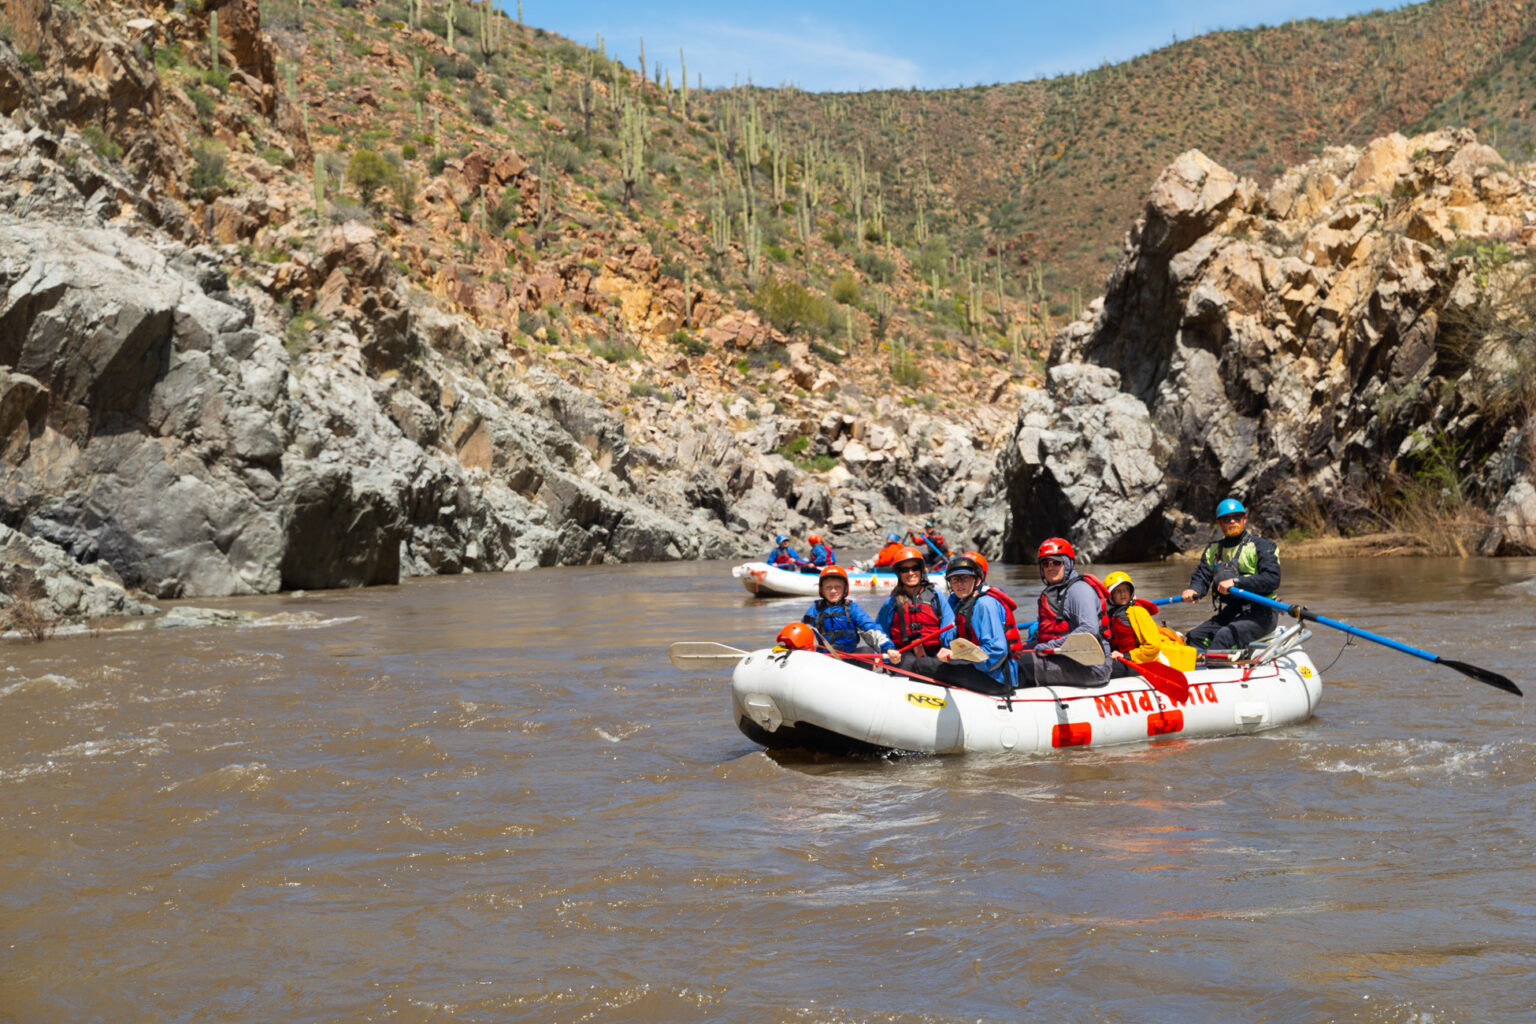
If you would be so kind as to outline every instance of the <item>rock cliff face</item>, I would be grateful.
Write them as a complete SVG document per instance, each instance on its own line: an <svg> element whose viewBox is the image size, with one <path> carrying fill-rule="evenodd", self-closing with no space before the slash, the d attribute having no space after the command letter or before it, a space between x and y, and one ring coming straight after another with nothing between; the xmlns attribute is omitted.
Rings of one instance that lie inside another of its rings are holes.
<svg viewBox="0 0 1536 1024"><path fill-rule="evenodd" d="M71 578L42 588L55 614L83 616L139 610L121 585L159 598L387 583L406 575L616 561L721 557L759 552L773 530L832 529L843 542L868 540L912 513L974 507L993 465L968 430L886 402L872 415L836 412L824 401L788 395L778 405L713 394L686 375L668 400L640 397L627 417L462 317L446 315L400 281L372 229L350 222L326 229L310 270L332 318L323 332L280 331L271 297L260 289L231 287L225 250L175 240L139 214L144 197L69 136L0 121L0 408L0 516L10 561L37 579ZM807 454L839 453L842 464L830 475L809 474L772 450L804 435ZM792 358L785 380L806 369Z"/></svg>
<svg viewBox="0 0 1536 1024"><path fill-rule="evenodd" d="M1331 149L1262 190L1191 151L1160 176L1099 304L1054 339L1048 393L1025 402L1000 462L998 490L1010 495L1000 545L1010 557L1026 557L1040 537L1064 526L1092 558L1155 557L1203 537L1215 501L1231 493L1247 499L1261 527L1274 535L1299 522L1368 527L1390 475L1433 472L1496 512L1481 533L1487 553L1536 552L1536 504L1531 479L1536 398L1530 245L1536 234L1536 174L1506 168L1497 153L1465 132L1444 131L1412 139L1388 135L1361 149Z"/></svg>

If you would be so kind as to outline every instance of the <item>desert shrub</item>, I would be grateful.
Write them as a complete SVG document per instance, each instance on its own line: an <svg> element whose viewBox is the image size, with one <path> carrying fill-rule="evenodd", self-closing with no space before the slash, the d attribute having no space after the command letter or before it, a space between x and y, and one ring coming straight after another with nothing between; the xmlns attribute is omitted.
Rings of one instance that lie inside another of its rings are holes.
<svg viewBox="0 0 1536 1024"><path fill-rule="evenodd" d="M519 189L515 184L510 184L502 190L494 206L488 209L488 218L492 230L497 233L501 233L521 216L521 197Z"/></svg>
<svg viewBox="0 0 1536 1024"><path fill-rule="evenodd" d="M16 631L36 641L46 640L53 632L58 620L49 611L44 599L46 595L42 584L29 568L18 567L5 588L10 601L0 614L0 631Z"/></svg>
<svg viewBox="0 0 1536 1024"><path fill-rule="evenodd" d="M115 162L123 156L123 147L109 136L99 127L95 125L88 125L79 131L82 138L89 147L103 158Z"/></svg>
<svg viewBox="0 0 1536 1024"><path fill-rule="evenodd" d="M577 146L566 142L557 142L549 148L548 157L550 165L567 174L575 174L584 166L585 156Z"/></svg>
<svg viewBox="0 0 1536 1024"><path fill-rule="evenodd" d="M589 350L599 357L610 363L618 364L637 357L640 353L637 347L626 339L617 336L601 337L589 334L585 339L585 343Z"/></svg>
<svg viewBox="0 0 1536 1024"><path fill-rule="evenodd" d="M857 281L850 272L842 271L833 281L831 287L831 298L839 303L846 304L858 303L861 295L861 290Z"/></svg>
<svg viewBox="0 0 1536 1024"><path fill-rule="evenodd" d="M377 192L391 182L394 172L387 160L372 150L360 149L353 154L347 165L346 178L357 190L364 204L377 210Z"/></svg>
<svg viewBox="0 0 1536 1024"><path fill-rule="evenodd" d="M888 283L893 279L896 267L894 262L884 258L873 252L864 252L855 257L855 265L872 281L879 283Z"/></svg>
<svg viewBox="0 0 1536 1024"><path fill-rule="evenodd" d="M682 349L685 354L692 356L702 355L708 351L708 345L703 340L698 338L686 329L680 329L671 335L670 340L673 344Z"/></svg>
<svg viewBox="0 0 1536 1024"><path fill-rule="evenodd" d="M833 308L825 297L807 288L798 282L769 277L758 288L753 297L753 305L778 329L788 334L804 328L813 331L824 330Z"/></svg>
<svg viewBox="0 0 1536 1024"><path fill-rule="evenodd" d="M803 459L796 460L798 466L807 471L817 473L827 472L837 465L839 460L834 456L826 454L822 454Z"/></svg>
<svg viewBox="0 0 1536 1024"><path fill-rule="evenodd" d="M217 110L217 101L211 96L202 90L195 87L189 87L186 91L188 97L192 102L199 119L205 122L213 117Z"/></svg>
<svg viewBox="0 0 1536 1024"><path fill-rule="evenodd" d="M891 349L890 364L890 375L897 384L908 387L918 387L924 381L924 376L911 351L903 342L899 342Z"/></svg>
<svg viewBox="0 0 1536 1024"><path fill-rule="evenodd" d="M188 182L190 190L200 199L207 200L221 193L228 187L225 175L226 167L226 159L222 146L213 141L203 141L193 148L193 166Z"/></svg>

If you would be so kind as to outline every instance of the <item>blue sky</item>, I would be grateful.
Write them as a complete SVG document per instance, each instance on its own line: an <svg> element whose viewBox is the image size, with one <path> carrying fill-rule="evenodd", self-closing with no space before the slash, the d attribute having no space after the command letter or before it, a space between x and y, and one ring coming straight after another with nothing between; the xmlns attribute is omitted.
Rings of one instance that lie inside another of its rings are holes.
<svg viewBox="0 0 1536 1024"><path fill-rule="evenodd" d="M1126 59L1192 35L1218 29L1280 24L1293 18L1335 18L1403 4L1344 0L1249 0L1241 4L1211 0L1073 0L1057 3L978 3L954 7L934 2L849 0L713 3L702 0L579 0L523 0L524 21L590 45L601 31L608 52L634 68L643 36L649 68L658 57L677 81L680 46L685 48L690 82L702 71L706 86L729 85L736 76L765 85L792 83L813 91L901 87L933 88L1030 79L1079 70ZM500 0L515 16L517 0Z"/></svg>

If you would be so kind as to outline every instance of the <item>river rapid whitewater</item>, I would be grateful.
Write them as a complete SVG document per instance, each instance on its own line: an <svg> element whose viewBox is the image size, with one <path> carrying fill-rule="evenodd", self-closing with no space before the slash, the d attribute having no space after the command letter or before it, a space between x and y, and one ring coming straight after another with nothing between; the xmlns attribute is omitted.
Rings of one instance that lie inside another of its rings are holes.
<svg viewBox="0 0 1536 1024"><path fill-rule="evenodd" d="M721 563L628 566L415 580L398 587L196 604L279 614L264 625L111 633L0 647L0 1021L222 1021L1251 1022L1438 1024L1536 1020L1536 751L1528 702L1536 699L1536 560L1288 562L1282 597L1334 618L1511 676L1533 696L1524 701L1429 663L1359 640L1343 651L1344 634L1316 626L1308 648L1324 677L1323 701L1311 722L1263 735L1052 755L851 760L767 755L735 729L725 673L680 673L665 657L673 639L765 646L809 601L751 599ZM1133 566L1142 597L1177 593L1189 564ZM1010 566L994 577L1021 598L1038 589L1031 570ZM1205 607L1169 609L1164 621L1188 628Z"/></svg>

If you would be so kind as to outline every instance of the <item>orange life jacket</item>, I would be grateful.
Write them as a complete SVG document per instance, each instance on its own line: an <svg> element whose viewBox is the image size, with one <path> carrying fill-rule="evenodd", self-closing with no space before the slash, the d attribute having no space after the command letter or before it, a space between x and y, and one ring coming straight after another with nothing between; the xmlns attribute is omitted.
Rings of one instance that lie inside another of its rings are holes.
<svg viewBox="0 0 1536 1024"><path fill-rule="evenodd" d="M888 566L892 564L896 556L905 546L899 542L889 542L878 553L874 562L874 566Z"/></svg>

